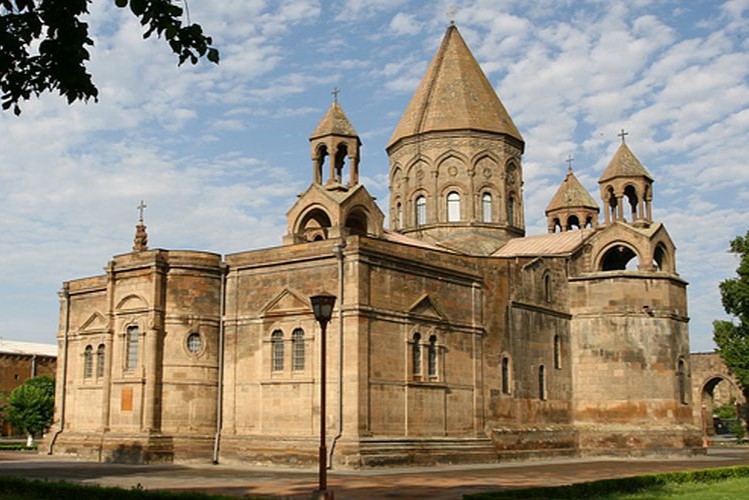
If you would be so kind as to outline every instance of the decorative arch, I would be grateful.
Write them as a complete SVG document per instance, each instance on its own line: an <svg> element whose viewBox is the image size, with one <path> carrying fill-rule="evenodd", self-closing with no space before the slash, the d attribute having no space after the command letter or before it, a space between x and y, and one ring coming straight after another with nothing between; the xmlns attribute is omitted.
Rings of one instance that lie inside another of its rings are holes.
<svg viewBox="0 0 749 500"><path fill-rule="evenodd" d="M441 176L442 174L441 170L446 163L452 159L456 160L464 170L468 167L469 163L469 159L463 154L455 150L451 149L444 152L437 157L434 162L437 167L438 173L439 171Z"/></svg>
<svg viewBox="0 0 749 500"><path fill-rule="evenodd" d="M578 216L573 214L574 215L571 215L567 218L566 227L567 230L580 229L582 229L582 225Z"/></svg>
<svg viewBox="0 0 749 500"><path fill-rule="evenodd" d="M625 185L623 192L623 202L625 198L629 207L629 211L630 221L633 222L638 219L641 218L641 214L639 214L638 208L640 204L640 200L639 191L634 184L629 183Z"/></svg>
<svg viewBox="0 0 749 500"><path fill-rule="evenodd" d="M431 161L427 156L419 155L407 164L405 171L411 185L417 185L422 182L422 179L417 179L416 172L420 166L426 174L432 170L432 165Z"/></svg>
<svg viewBox="0 0 749 500"><path fill-rule="evenodd" d="M319 184L322 182L325 160L329 155L327 144L321 143L314 149L314 169L313 173L314 181Z"/></svg>
<svg viewBox="0 0 749 500"><path fill-rule="evenodd" d="M637 259L638 266L643 262L641 256L637 250L625 242L617 241L606 246L600 253L597 259L596 269L602 271L625 270L633 270L632 263L633 259Z"/></svg>
<svg viewBox="0 0 749 500"><path fill-rule="evenodd" d="M671 253L663 242L658 242L655 246L653 253L653 266L658 271L674 272L673 259Z"/></svg>
<svg viewBox="0 0 749 500"><path fill-rule="evenodd" d="M345 218L345 222L344 226L348 229L351 235L366 236L369 232L369 221L370 219L368 211L362 205L358 205L349 210Z"/></svg>
<svg viewBox="0 0 749 500"><path fill-rule="evenodd" d="M326 210L318 205L311 207L301 215L295 233L302 237L305 241L317 241L327 239L329 230L332 225L331 219Z"/></svg>
<svg viewBox="0 0 749 500"><path fill-rule="evenodd" d="M147 309L148 307L148 302L142 297L138 295L134 294L130 294L120 300L116 307L117 311L127 311Z"/></svg>

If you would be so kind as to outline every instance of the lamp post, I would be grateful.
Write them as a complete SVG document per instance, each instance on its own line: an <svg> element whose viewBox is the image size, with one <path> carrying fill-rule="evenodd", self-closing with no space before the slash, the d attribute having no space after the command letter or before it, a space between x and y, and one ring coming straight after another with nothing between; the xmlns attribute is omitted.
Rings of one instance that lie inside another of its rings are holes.
<svg viewBox="0 0 749 500"><path fill-rule="evenodd" d="M333 497L332 491L327 491L327 460L326 437L326 327L331 318L336 299L334 295L323 292L316 295L310 296L310 300L315 318L320 325L321 331L320 397L320 435L319 458L319 484L315 497L328 499Z"/></svg>

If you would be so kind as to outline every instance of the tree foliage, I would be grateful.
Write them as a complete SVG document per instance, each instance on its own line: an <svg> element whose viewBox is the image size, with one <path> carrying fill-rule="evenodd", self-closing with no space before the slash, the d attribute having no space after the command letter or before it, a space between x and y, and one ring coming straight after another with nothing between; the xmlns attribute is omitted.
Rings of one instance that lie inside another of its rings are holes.
<svg viewBox="0 0 749 500"><path fill-rule="evenodd" d="M80 19L88 12L89 0L0 0L0 96L3 110L12 109L16 115L21 114L20 102L48 91L57 91L71 103L78 100L98 100L98 91L85 66L90 57L88 47L95 45L89 35L88 24ZM113 0L117 7L129 8L145 28L143 39L155 34L165 39L178 58L179 66L186 61L196 64L203 57L214 63L219 62L219 52L212 46L212 39L204 34L199 24L182 24L183 8L173 0Z"/></svg>
<svg viewBox="0 0 749 500"><path fill-rule="evenodd" d="M30 436L46 431L52 423L54 410L54 380L48 376L44 375L29 379L22 385L14 389L8 397L6 411L7 419L14 428Z"/></svg>
<svg viewBox="0 0 749 500"><path fill-rule="evenodd" d="M730 242L730 252L739 256L740 260L736 277L724 280L719 284L723 307L728 314L735 317L735 321L718 320L713 322L714 332L714 339L718 347L717 351L742 386L745 394L749 394L749 230L744 237L739 236Z"/></svg>

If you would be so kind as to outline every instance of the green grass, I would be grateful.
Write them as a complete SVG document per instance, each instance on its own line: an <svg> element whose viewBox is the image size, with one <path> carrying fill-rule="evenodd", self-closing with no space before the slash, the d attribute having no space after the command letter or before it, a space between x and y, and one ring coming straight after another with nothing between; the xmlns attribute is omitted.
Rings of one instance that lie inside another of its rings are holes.
<svg viewBox="0 0 749 500"><path fill-rule="evenodd" d="M749 498L749 478L737 478L705 483L683 483L679 484L673 483L635 493L615 493L598 497L602 500L654 500L675 498L689 500L731 500L743 498Z"/></svg>
<svg viewBox="0 0 749 500"><path fill-rule="evenodd" d="M536 499L590 499L611 500L628 499L637 500L670 498L713 499L724 499L749 498L749 466L731 467L656 474L624 478L610 479L555 487L535 488L519 490L508 490L467 495L463 498L473 500Z"/></svg>

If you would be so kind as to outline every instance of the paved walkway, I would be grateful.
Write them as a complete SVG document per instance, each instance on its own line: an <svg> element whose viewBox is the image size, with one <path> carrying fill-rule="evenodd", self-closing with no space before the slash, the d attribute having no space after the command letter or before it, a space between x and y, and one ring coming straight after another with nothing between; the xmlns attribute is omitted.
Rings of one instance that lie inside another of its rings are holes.
<svg viewBox="0 0 749 500"><path fill-rule="evenodd" d="M564 459L471 466L444 466L428 468L386 469L355 471L329 471L329 484L337 499L417 498L446 499L461 498L463 494L491 490L541 486L552 486L607 478L632 476L656 472L721 467L735 465L749 465L749 448L710 448L707 456L688 458L654 459ZM148 489L184 490L240 496L248 494L300 498L308 498L316 486L317 476L314 470L255 468L219 465L132 465L95 463L17 452L0 452L0 475L13 475L31 478L61 479L76 482L129 488L139 484Z"/></svg>

